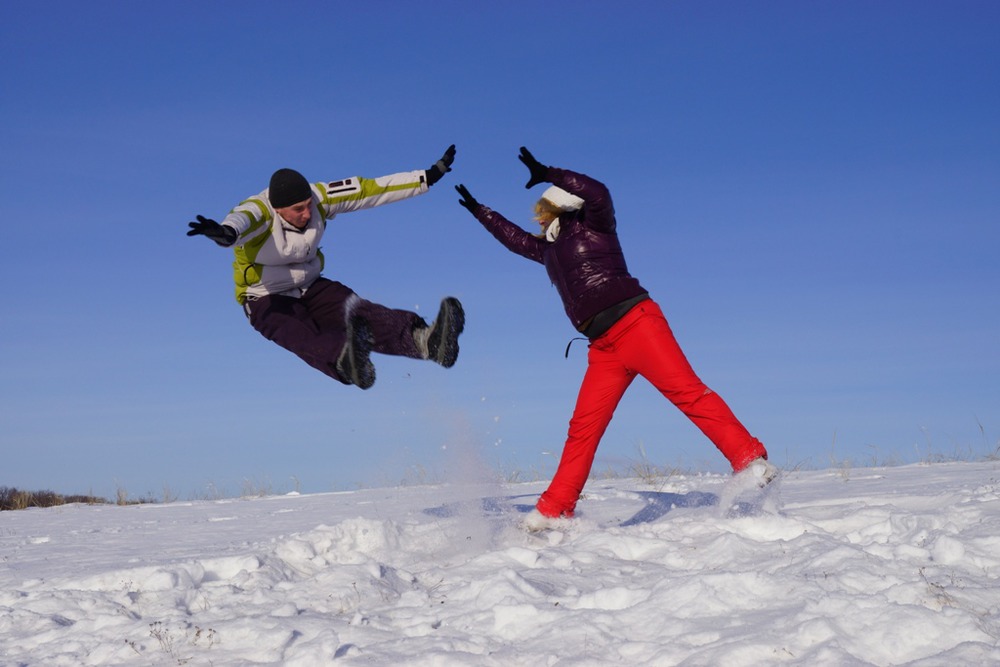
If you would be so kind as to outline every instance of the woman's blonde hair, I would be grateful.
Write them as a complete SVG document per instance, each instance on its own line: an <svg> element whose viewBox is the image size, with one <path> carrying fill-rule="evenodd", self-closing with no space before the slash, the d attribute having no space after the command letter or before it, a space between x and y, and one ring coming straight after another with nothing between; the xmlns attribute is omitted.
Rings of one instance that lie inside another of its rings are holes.
<svg viewBox="0 0 1000 667"><path fill-rule="evenodd" d="M547 199L541 198L534 204L534 214L535 220L542 224L546 224L558 218L561 210L558 208Z"/></svg>

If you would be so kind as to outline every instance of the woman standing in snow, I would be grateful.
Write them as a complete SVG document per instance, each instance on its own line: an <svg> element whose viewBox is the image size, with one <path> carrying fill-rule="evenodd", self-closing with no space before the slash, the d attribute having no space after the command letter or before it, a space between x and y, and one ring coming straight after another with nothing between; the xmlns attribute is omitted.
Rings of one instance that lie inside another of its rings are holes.
<svg viewBox="0 0 1000 667"><path fill-rule="evenodd" d="M616 221L609 191L603 184L583 174L540 164L524 146L519 157L531 173L526 188L545 182L552 183L535 205L535 215L542 232L534 236L475 200L465 185L456 185L461 204L510 251L544 265L564 304L565 311L575 328L589 339L588 365L569 427L568 435L555 476L527 521L528 528L543 528L550 519L573 516L575 506L589 475L596 450L620 400L637 374L646 378L714 443L736 472L748 471L762 487L775 477L778 470L768 463L765 448L739 421L725 402L697 377L675 339L659 307L628 270L616 231Z"/></svg>
<svg viewBox="0 0 1000 667"><path fill-rule="evenodd" d="M357 176L332 182L309 183L297 170L279 169L271 177L268 189L239 203L220 223L200 215L189 226L188 236L203 235L224 247L234 246L236 297L253 327L266 338L296 354L308 364L342 383L368 389L375 382L375 369L368 355L372 352L432 360L448 368L458 359L458 336L464 328L464 312L458 300L450 296L442 300L436 321L430 325L414 312L389 308L361 298L350 287L320 276L325 261L319 246L329 221L339 214L370 208L420 195L450 170L456 150L453 144L432 167L370 179Z"/></svg>

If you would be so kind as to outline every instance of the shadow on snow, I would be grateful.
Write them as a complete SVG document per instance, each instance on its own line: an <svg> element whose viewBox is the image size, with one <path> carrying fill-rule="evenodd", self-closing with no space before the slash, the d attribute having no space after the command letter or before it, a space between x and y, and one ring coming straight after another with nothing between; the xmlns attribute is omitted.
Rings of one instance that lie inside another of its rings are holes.
<svg viewBox="0 0 1000 667"><path fill-rule="evenodd" d="M619 524L623 527L635 526L655 522L673 510L678 509L691 509L719 505L719 498L717 494L698 491L692 491L687 493L649 492L635 492L645 502L642 508L629 518ZM527 498L534 499L533 494L503 497L488 497L476 500L449 503L422 510L425 514L439 518L449 518L476 511L486 516L502 516L512 511L521 514L529 512L534 508L534 503L528 504L520 502ZM728 512L729 516L747 516L756 513L756 504L740 502L734 505Z"/></svg>
<svg viewBox="0 0 1000 667"><path fill-rule="evenodd" d="M699 491L692 491L684 494L660 492L637 492L646 502L645 506L628 519L621 523L621 527L626 527L650 523L658 520L674 509L689 508L697 508L717 505L719 501L718 495Z"/></svg>

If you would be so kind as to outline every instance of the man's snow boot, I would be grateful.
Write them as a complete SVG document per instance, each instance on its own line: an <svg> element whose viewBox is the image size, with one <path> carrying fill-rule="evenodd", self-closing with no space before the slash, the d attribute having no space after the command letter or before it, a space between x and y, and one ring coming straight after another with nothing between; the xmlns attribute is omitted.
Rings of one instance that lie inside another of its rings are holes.
<svg viewBox="0 0 1000 667"><path fill-rule="evenodd" d="M460 302L455 297L446 297L441 303L437 318L430 326L417 328L413 332L413 337L419 351L424 358L432 360L449 369L456 362L459 351L458 338L464 329L465 315Z"/></svg>
<svg viewBox="0 0 1000 667"><path fill-rule="evenodd" d="M375 369L369 356L374 343L374 339L368 322L359 316L354 316L348 321L347 338L345 345L338 358L336 366L338 372L346 383L356 385L362 389L369 389L375 382Z"/></svg>

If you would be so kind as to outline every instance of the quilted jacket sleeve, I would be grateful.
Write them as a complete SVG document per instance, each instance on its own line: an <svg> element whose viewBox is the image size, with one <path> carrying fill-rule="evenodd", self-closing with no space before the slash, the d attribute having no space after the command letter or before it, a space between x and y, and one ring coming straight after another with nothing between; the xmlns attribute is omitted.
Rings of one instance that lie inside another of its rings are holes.
<svg viewBox="0 0 1000 667"><path fill-rule="evenodd" d="M546 242L527 232L490 208L479 204L474 214L477 219L495 238L509 250L521 256L539 263L543 263L543 250Z"/></svg>
<svg viewBox="0 0 1000 667"><path fill-rule="evenodd" d="M550 167L548 172L549 182L584 200L585 204L585 224L599 231L608 232L614 231L616 227L615 214L611 196L607 187L599 181L583 174L560 168Z"/></svg>

